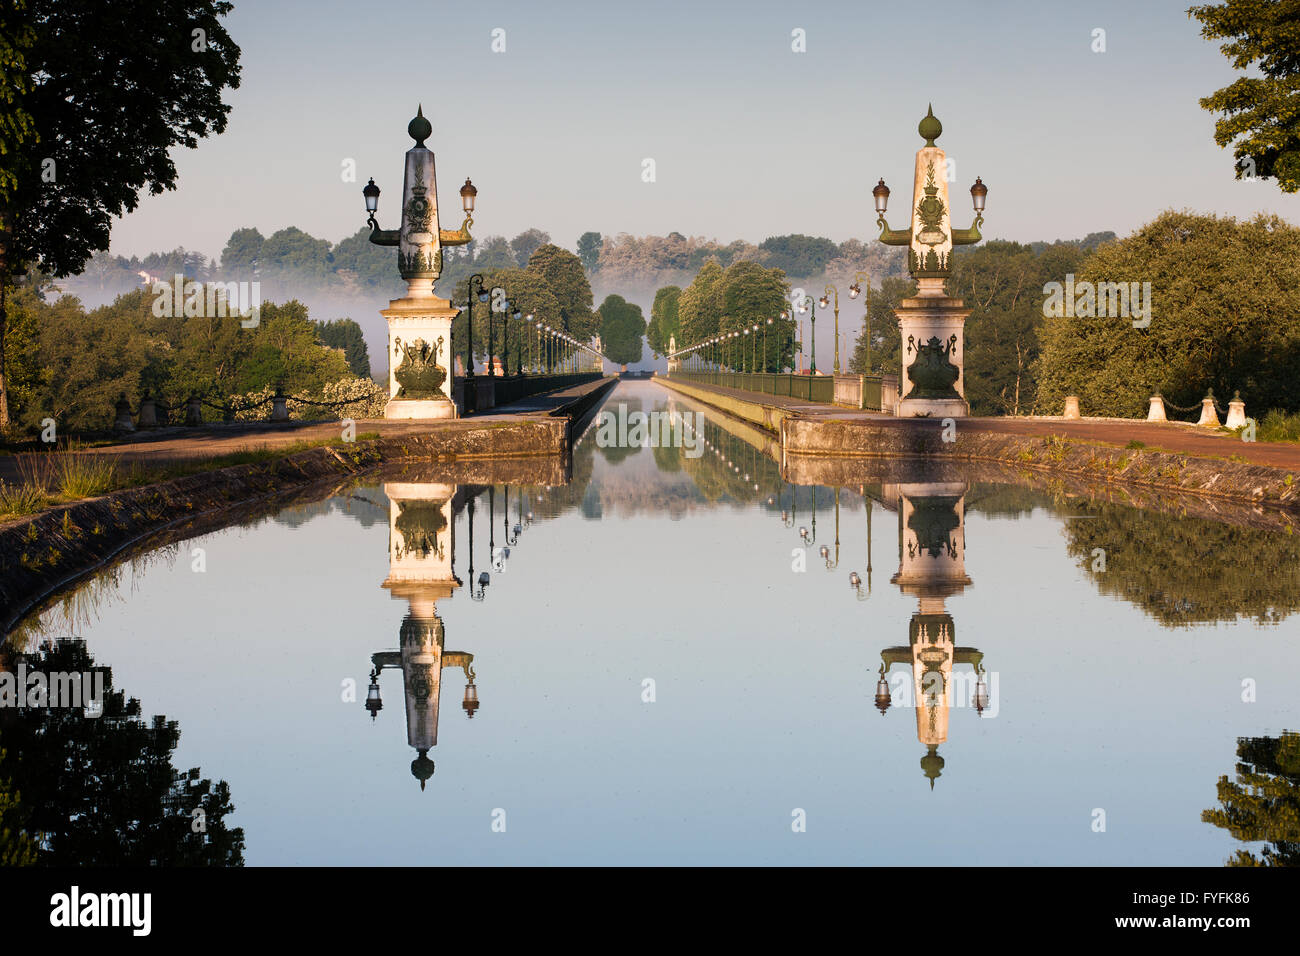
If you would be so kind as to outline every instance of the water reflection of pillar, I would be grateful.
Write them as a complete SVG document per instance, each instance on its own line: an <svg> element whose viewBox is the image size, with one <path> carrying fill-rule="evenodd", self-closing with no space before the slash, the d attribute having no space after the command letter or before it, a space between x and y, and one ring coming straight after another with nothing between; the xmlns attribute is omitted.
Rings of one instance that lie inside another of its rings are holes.
<svg viewBox="0 0 1300 956"><path fill-rule="evenodd" d="M921 759L921 767L932 788L945 763L937 748L947 740L950 708L954 697L953 669L956 664L972 664L976 675L975 704L978 711L984 708L982 653L974 648L960 647L955 644L955 623L945 606L946 598L960 593L972 583L964 568L964 483L929 483L886 486L884 498L897 500L899 522L899 572L890 580L905 593L916 594L919 609L910 617L909 645L883 649L876 703L883 715L891 703L886 676L895 663L911 667L918 740L928 748Z"/></svg>
<svg viewBox="0 0 1300 956"><path fill-rule="evenodd" d="M371 679L366 706L374 718L382 707L378 679L383 669L393 667L401 669L408 744L418 753L410 768L423 789L435 770L427 752L437 744L441 673L443 668L456 665L464 669L468 683L464 705L471 718L478 705L472 654L444 650L445 627L436 610L436 601L451 597L462 582L453 573L455 485L427 483L385 483L384 490L390 501L389 573L383 585L395 599L408 601L408 611L399 630L399 651L373 653Z"/></svg>

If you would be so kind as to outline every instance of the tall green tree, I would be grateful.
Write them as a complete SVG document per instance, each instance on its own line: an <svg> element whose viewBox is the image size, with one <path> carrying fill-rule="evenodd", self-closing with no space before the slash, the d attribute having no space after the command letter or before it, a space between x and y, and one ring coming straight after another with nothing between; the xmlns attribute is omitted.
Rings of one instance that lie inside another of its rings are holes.
<svg viewBox="0 0 1300 956"><path fill-rule="evenodd" d="M899 327L895 311L904 299L913 296L916 291L916 282L912 279L889 276L882 279L879 288L871 288L867 305L869 321L865 323L856 341L848 366L851 373L858 374L898 374L900 369L899 359L901 348Z"/></svg>
<svg viewBox="0 0 1300 956"><path fill-rule="evenodd" d="M361 378L370 378L370 362L368 351L360 325L349 317L318 323L316 329L320 342L327 347L343 350L345 359L352 374Z"/></svg>
<svg viewBox="0 0 1300 956"><path fill-rule="evenodd" d="M620 296L610 294L602 303L597 313L601 323L600 328L602 350L610 360L623 366L639 362L642 356L642 342L646 326L640 306L628 302Z"/></svg>
<svg viewBox="0 0 1300 956"><path fill-rule="evenodd" d="M1284 193L1300 191L1300 0L1225 0L1219 3L1195 5L1187 13L1202 23L1202 36L1208 40L1225 40L1220 49L1238 71L1257 70L1261 76L1239 76L1233 83L1198 101L1203 108L1220 116L1215 125L1215 142L1221 147L1233 146L1236 178L1274 179Z"/></svg>
<svg viewBox="0 0 1300 956"><path fill-rule="evenodd" d="M510 246L516 258L517 264L522 268L526 267L531 256L540 246L550 243L551 239L549 234L537 228L531 228L522 232L510 241Z"/></svg>
<svg viewBox="0 0 1300 956"><path fill-rule="evenodd" d="M223 250L221 258L221 266L228 280L251 280L257 277L260 269L265 238L256 228L244 227L233 231Z"/></svg>
<svg viewBox="0 0 1300 956"><path fill-rule="evenodd" d="M542 278L559 305L561 327L583 343L591 340L599 327L598 319L592 311L593 297L591 287L581 262L575 254L552 244L546 244L539 247L529 259L527 269Z"/></svg>
<svg viewBox="0 0 1300 956"><path fill-rule="evenodd" d="M1037 391L1035 364L1040 353L1040 331L1043 324L1044 286L1049 282L1065 282L1067 275L1075 274L1088 254L1079 243L1055 243L1038 250L1020 243L992 240L954 257L953 273L947 283L948 294L961 299L972 310L965 323L965 393L975 415L1025 414L1034 410Z"/></svg>
<svg viewBox="0 0 1300 956"><path fill-rule="evenodd" d="M588 231L581 235L577 242L577 253L582 264L588 273L594 273L598 267L603 241L601 233L593 231Z"/></svg>
<svg viewBox="0 0 1300 956"><path fill-rule="evenodd" d="M537 323L557 328L561 322L560 306L545 280L537 273L526 269L508 268L483 272L483 288L489 291L489 301L483 304L476 299L473 306L475 358L486 358L489 343L488 322L493 324L492 344L496 355L509 357L511 369L518 367L521 357L525 368L538 356ZM453 322L453 352L465 362L468 345L468 309L463 309ZM523 318L516 320L507 313L493 312L493 305L502 298L495 294L495 289L503 289L505 300L516 306L525 315L534 316L531 325ZM468 280L463 280L455 286L453 294L456 304L465 302L468 291Z"/></svg>
<svg viewBox="0 0 1300 956"><path fill-rule="evenodd" d="M719 332L722 312L720 294L723 272L723 268L715 261L708 261L703 264L687 288L682 291L678 303L678 312L684 347L690 347L703 342Z"/></svg>
<svg viewBox="0 0 1300 956"><path fill-rule="evenodd" d="M753 261L743 260L731 264L723 272L717 288L717 301L722 311L721 331L741 331L738 351L739 367L749 371L757 367L782 367L789 355L789 336L764 333L769 319L777 320L786 306L789 287L782 270L774 268L766 268ZM749 339L755 325L759 327L756 340ZM768 351L766 356L761 354L765 344Z"/></svg>
<svg viewBox="0 0 1300 956"><path fill-rule="evenodd" d="M677 286L666 286L656 291L651 310L651 320L647 327L647 342L655 354L660 355L667 354L670 342L676 336L678 347L688 344L680 340L678 305L682 290Z"/></svg>
<svg viewBox="0 0 1300 956"><path fill-rule="evenodd" d="M1300 410L1300 396L1293 385L1300 370L1300 229L1276 216L1261 215L1243 223L1232 218L1168 211L1123 240L1102 245L1080 264L1075 280L1077 298L1079 282L1149 282L1153 301L1149 326L1134 327L1132 319L1109 314L1047 317L1041 331L1042 349L1037 368L1039 409L1059 410L1065 395L1077 395L1086 414L1126 417L1145 416L1150 395L1159 390L1172 404L1188 406L1198 403L1210 387L1222 401L1239 389L1248 408Z"/></svg>
<svg viewBox="0 0 1300 956"><path fill-rule="evenodd" d="M32 268L60 277L79 272L94 251L108 248L112 219L136 208L142 189L154 195L176 187L177 172L171 151L176 147L195 148L201 138L224 131L230 107L221 101L224 90L239 86L239 51L221 22L232 6L225 0L136 0L108 5L99 0L31 0L24 12L10 2L0 8L0 37L24 36L31 27L30 44L8 40L10 50L0 54L13 70L19 52L29 81L10 104L31 119L35 146L0 154L0 180L16 183L0 211L0 427L10 424L4 352L7 319L6 296L16 276Z"/></svg>

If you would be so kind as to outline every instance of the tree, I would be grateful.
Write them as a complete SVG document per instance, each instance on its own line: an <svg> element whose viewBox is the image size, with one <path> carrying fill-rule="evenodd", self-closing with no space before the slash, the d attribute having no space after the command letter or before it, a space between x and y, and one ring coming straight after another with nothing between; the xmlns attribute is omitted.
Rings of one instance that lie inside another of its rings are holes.
<svg viewBox="0 0 1300 956"><path fill-rule="evenodd" d="M1221 3L1192 6L1187 13L1202 23L1202 35L1206 40L1225 39L1220 49L1238 71L1257 69L1263 76L1241 76L1229 85L1198 101L1203 109L1220 115L1215 124L1215 142L1221 147L1233 146L1236 178L1275 179L1283 192L1292 193L1300 189L1300 0L1225 0Z"/></svg>
<svg viewBox="0 0 1300 956"><path fill-rule="evenodd" d="M20 98L31 90L31 78L27 65L27 57L35 38L35 31L26 17L26 0L9 0L0 9L0 210L7 211L19 181L15 167L15 154L36 138L34 119L21 104ZM4 230L0 219L0 235Z"/></svg>
<svg viewBox="0 0 1300 956"><path fill-rule="evenodd" d="M719 293L723 271L722 267L715 261L709 261L703 265L689 285L681 293L678 303L679 324L687 347L696 345L717 334L720 330L721 308Z"/></svg>
<svg viewBox="0 0 1300 956"><path fill-rule="evenodd" d="M732 264L723 271L716 290L717 301L722 311L721 331L741 331L740 346L735 353L740 360L738 365L746 370L753 370L755 364L765 368L783 366L789 354L790 339L787 335L763 334L768 319L776 320L786 306L789 287L782 270L766 268L752 261L744 260ZM743 333L755 325L759 326L757 343L751 342ZM766 341L767 356L760 355Z"/></svg>
<svg viewBox="0 0 1300 956"><path fill-rule="evenodd" d="M962 299L972 310L965 324L965 392L974 415L1025 414L1034 408L1037 388L1034 366L1040 352L1039 332L1043 324L1044 286L1051 281L1064 282L1066 276L1077 273L1087 254L1079 243L1055 243L1036 253L1031 246L993 239L955 257L952 274L946 285L950 295Z"/></svg>
<svg viewBox="0 0 1300 956"><path fill-rule="evenodd" d="M683 346L688 343L680 341L679 330L678 304L682 290L677 286L667 286L657 290L651 309L652 318L647 328L647 341L653 351L658 355L667 354L670 342L675 335L678 339L677 346Z"/></svg>
<svg viewBox="0 0 1300 956"><path fill-rule="evenodd" d="M602 350L611 361L624 366L640 361L642 354L642 338L647 327L640 307L627 301L618 295L608 295L598 310Z"/></svg>
<svg viewBox="0 0 1300 956"><path fill-rule="evenodd" d="M813 237L799 234L770 237L759 244L759 249L768 253L767 264L780 269L789 276L808 277L822 274L827 264L839 254L839 248L832 240L822 237Z"/></svg>
<svg viewBox="0 0 1300 956"><path fill-rule="evenodd" d="M515 256L517 263L521 268L526 267L531 256L539 247L550 242L550 234L535 228L531 228L518 235L510 241L510 246Z"/></svg>
<svg viewBox="0 0 1300 956"><path fill-rule="evenodd" d="M593 297L591 287L579 258L573 253L552 244L547 244L539 247L529 259L527 269L542 278L559 305L561 327L581 342L588 342L596 333L600 323L592 311Z"/></svg>
<svg viewBox="0 0 1300 956"><path fill-rule="evenodd" d="M905 298L915 295L917 283L912 279L889 276L883 279L879 288L869 290L869 320L858 337L848 365L849 371L854 374L879 374L883 371L897 375L900 369L899 359L901 347L899 327L895 312ZM869 330L870 336L869 345L867 335Z"/></svg>
<svg viewBox="0 0 1300 956"><path fill-rule="evenodd" d="M226 819L233 811L228 783L201 778L198 767L181 773L170 763L180 735L177 723L159 715L146 723L139 702L113 687L111 670L96 667L82 640L62 639L36 654L22 654L29 670L47 673L103 673L104 687L101 716L89 718L79 708L46 706L19 707L0 733L6 746L0 771L23 796L17 809L24 818L23 831L38 836L38 863L53 866L243 866L244 830L227 826ZM202 810L203 830L193 828Z"/></svg>
<svg viewBox="0 0 1300 956"><path fill-rule="evenodd" d="M601 233L593 231L589 231L580 236L577 243L577 253L586 271L590 273L595 272L598 267L603 241Z"/></svg>
<svg viewBox="0 0 1300 956"><path fill-rule="evenodd" d="M233 231L222 252L221 261L222 269L230 279L252 280L257 277L260 269L265 239L257 228L240 228Z"/></svg>
<svg viewBox="0 0 1300 956"><path fill-rule="evenodd" d="M284 290L303 291L305 287L322 285L333 275L334 266L330 244L327 240L317 239L297 227L285 227L268 236L260 248L259 265L261 279L283 284Z"/></svg>
<svg viewBox="0 0 1300 956"><path fill-rule="evenodd" d="M358 323L348 317L316 324L316 330L320 342L327 347L343 350L345 359L352 374L360 378L369 378L371 373L368 352L361 328Z"/></svg>
<svg viewBox="0 0 1300 956"><path fill-rule="evenodd" d="M1278 737L1237 738L1236 781L1221 775L1216 789L1221 807L1202 812L1202 821L1227 830L1235 839L1249 843L1264 842L1268 844L1258 856L1241 848L1227 861L1227 866L1300 866L1300 734L1285 731Z"/></svg>
<svg viewBox="0 0 1300 956"><path fill-rule="evenodd" d="M1127 417L1144 416L1152 393L1159 391L1173 404L1187 406L1199 403L1208 387L1224 400L1239 388L1249 408L1297 410L1300 404L1294 385L1300 361L1300 229L1275 216L1261 215L1249 221L1168 211L1123 240L1102 245L1081 263L1075 279L1075 316L1047 317L1041 331L1042 351L1037 367L1039 408L1059 409L1065 395L1077 395L1086 413ZM1090 315L1098 310L1078 293L1079 282L1149 283L1153 299L1149 326L1134 328L1132 317Z"/></svg>
<svg viewBox="0 0 1300 956"><path fill-rule="evenodd" d="M136 208L141 189L155 195L176 187L177 171L170 151L176 146L195 148L201 138L224 131L230 107L221 101L223 90L239 86L239 51L220 22L232 5L223 0L139 0L129 11L97 0L32 0L25 12L8 3L1 14L0 37L27 37L26 27L31 26L30 43L0 45L0 61L13 71L20 51L27 82L20 93L7 85L5 96L16 92L18 113L3 121L6 137L29 116L36 147L7 151L0 156L1 180L16 183L0 211L0 427L10 424L4 352L7 319L6 296L16 276L32 268L60 278L79 271L93 252L108 248L112 219ZM141 28L146 23L150 41L142 42Z"/></svg>
<svg viewBox="0 0 1300 956"><path fill-rule="evenodd" d="M560 306L545 280L535 272L526 269L508 268L483 273L483 288L489 291L489 302L473 302L475 357L486 356L489 342L488 329L489 317L493 324L492 345L497 356L508 354L512 368L519 367L520 357L525 368L537 355L536 323L557 328L560 322ZM503 289L505 298L525 315L533 315L532 328L526 328L523 319L517 320L490 311L497 297L492 290ZM453 352L465 360L467 348L467 310L463 309L453 322ZM468 294L468 280L461 280L455 287L453 295L457 303L465 302ZM502 328L506 329L508 351L502 339Z"/></svg>

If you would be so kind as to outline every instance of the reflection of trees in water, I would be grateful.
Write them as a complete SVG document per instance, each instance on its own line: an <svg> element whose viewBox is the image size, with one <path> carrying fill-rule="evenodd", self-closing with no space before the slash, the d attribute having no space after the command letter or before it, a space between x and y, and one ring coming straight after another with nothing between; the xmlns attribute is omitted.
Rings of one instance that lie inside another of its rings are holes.
<svg viewBox="0 0 1300 956"><path fill-rule="evenodd" d="M1179 626L1248 618L1260 624L1276 624L1300 607L1300 540L1274 532L1228 525L1189 516L1177 516L1100 503L1078 503L1070 512L1088 517L1065 521L1066 548L1102 592L1138 605L1164 625ZM1095 548L1105 552L1105 571L1093 571Z"/></svg>
<svg viewBox="0 0 1300 956"><path fill-rule="evenodd" d="M1300 866L1300 733L1284 731L1280 737L1238 738L1236 780L1221 775L1216 788L1220 807L1202 812L1202 821L1226 830L1237 840L1248 843L1266 843L1257 856L1246 849L1238 849L1225 864L1229 866Z"/></svg>
<svg viewBox="0 0 1300 956"><path fill-rule="evenodd" d="M337 495L324 500L285 508L275 514L271 520L278 524L293 528L301 527L316 518L335 513L348 514L364 527L368 528L377 524L388 524L387 499L382 495L359 489L356 493ZM258 524L262 519L258 518L253 524Z"/></svg>
<svg viewBox="0 0 1300 956"><path fill-rule="evenodd" d="M705 419L704 437L712 447L701 446L701 454L693 459L685 455L685 449L675 449L682 469L691 479L703 500L712 503L728 501L739 505L765 499L781 485L779 465L753 446Z"/></svg>
<svg viewBox="0 0 1300 956"><path fill-rule="evenodd" d="M233 811L228 784L201 778L198 768L181 774L170 763L180 735L177 723L158 716L143 720L140 702L112 688L111 671L103 668L105 697L101 717L88 718L80 707L4 708L0 713L0 745L5 751L0 773L0 831L8 826L12 835L0 838L0 857L15 847L17 827L35 841L38 863L55 866L124 865L234 866L243 864L243 829L226 827L225 818ZM32 671L86 674L95 667L83 641L62 639L34 654L14 655ZM17 806L5 808L5 784L12 804L15 791L19 795ZM204 832L194 832L201 808Z"/></svg>

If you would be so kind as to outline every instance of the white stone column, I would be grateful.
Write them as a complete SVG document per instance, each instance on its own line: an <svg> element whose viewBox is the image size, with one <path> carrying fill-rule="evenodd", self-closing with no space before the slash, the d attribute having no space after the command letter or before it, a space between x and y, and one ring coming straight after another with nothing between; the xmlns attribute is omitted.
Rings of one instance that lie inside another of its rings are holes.
<svg viewBox="0 0 1300 956"><path fill-rule="evenodd" d="M422 289L411 288L407 297L390 301L389 308L381 311L388 324L388 349L390 400L384 412L387 419L442 419L459 417L452 395L453 379L449 357L452 350L452 322L459 310L451 306L450 302ZM403 386L398 376L407 377L406 372L426 371L430 365L436 365L445 375L435 394L427 394Z"/></svg>

